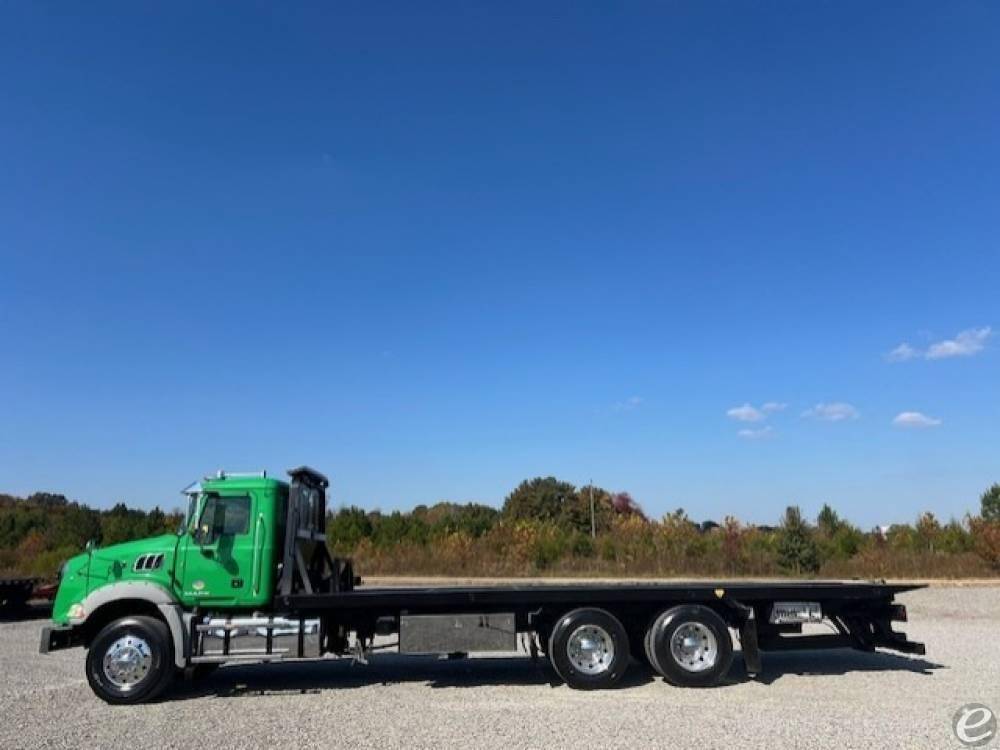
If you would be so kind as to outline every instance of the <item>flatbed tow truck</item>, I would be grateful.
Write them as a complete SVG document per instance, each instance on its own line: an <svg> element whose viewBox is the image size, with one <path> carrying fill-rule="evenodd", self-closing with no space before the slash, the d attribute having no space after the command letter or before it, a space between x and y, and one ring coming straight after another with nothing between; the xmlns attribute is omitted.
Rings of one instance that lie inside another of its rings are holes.
<svg viewBox="0 0 1000 750"><path fill-rule="evenodd" d="M325 539L327 478L311 468L291 469L288 483L259 474L217 474L187 487L188 514L178 533L101 548L92 546L64 566L50 624L41 630L41 653L78 646L86 647L86 677L96 695L110 703L139 703L157 698L179 674L198 676L225 662L262 663L345 655L365 663L377 636L397 636L401 653L450 654L527 651L533 658L544 653L558 677L578 690L614 687L634 659L645 663L675 686L711 686L723 681L734 658L734 632L750 676L761 672L762 653L776 650L846 648L924 654L924 646L893 630L892 623L906 620L906 608L893 600L897 594L920 586L852 581L711 582L379 588L362 588L350 560L332 556ZM804 624L828 624L830 633L803 633Z"/></svg>

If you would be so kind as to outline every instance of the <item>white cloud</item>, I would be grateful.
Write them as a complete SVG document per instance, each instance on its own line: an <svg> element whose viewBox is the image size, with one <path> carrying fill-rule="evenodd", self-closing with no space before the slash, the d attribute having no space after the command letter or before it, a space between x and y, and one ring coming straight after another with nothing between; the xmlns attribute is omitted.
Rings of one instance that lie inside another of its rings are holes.
<svg viewBox="0 0 1000 750"><path fill-rule="evenodd" d="M727 416L738 421L756 423L766 421L772 413L778 412L787 408L787 404L782 402L770 401L762 404L759 408L747 403L727 410ZM756 428L749 428L740 429L736 434L741 438L751 440L763 439L773 436L774 432L772 426L767 425Z"/></svg>
<svg viewBox="0 0 1000 750"><path fill-rule="evenodd" d="M893 424L899 427L915 429L934 427L941 424L942 420L930 417L920 412L914 411L904 411L897 415L893 420Z"/></svg>
<svg viewBox="0 0 1000 750"><path fill-rule="evenodd" d="M919 351L906 342L903 342L885 355L886 360L890 362L900 362L909 360L920 355Z"/></svg>
<svg viewBox="0 0 1000 750"><path fill-rule="evenodd" d="M643 398L638 396L632 396L624 401L616 403L614 407L616 411L632 411L639 407L643 402Z"/></svg>
<svg viewBox="0 0 1000 750"><path fill-rule="evenodd" d="M992 332L991 327L987 327L966 330L959 333L952 339L942 340L931 345L924 356L928 359L940 359L961 356L971 356L983 350L985 342Z"/></svg>
<svg viewBox="0 0 1000 750"><path fill-rule="evenodd" d="M884 358L889 362L901 362L917 358L922 358L932 360L963 356L972 356L984 350L986 340L993 334L990 326L980 328L968 329L960 332L954 338L942 340L931 344L926 350L921 350L911 346L908 342L904 342L885 354Z"/></svg>
<svg viewBox="0 0 1000 750"><path fill-rule="evenodd" d="M738 436L745 439L752 440L767 438L773 436L773 429L770 425L757 429L744 428L738 431Z"/></svg>
<svg viewBox="0 0 1000 750"><path fill-rule="evenodd" d="M727 416L735 420L745 422L756 422L764 420L766 417L764 413L748 403L746 403L741 406L730 408L726 413Z"/></svg>
<svg viewBox="0 0 1000 750"><path fill-rule="evenodd" d="M834 402L832 403L819 403L802 413L802 417L807 417L834 422L856 419L861 415L853 405L843 402Z"/></svg>

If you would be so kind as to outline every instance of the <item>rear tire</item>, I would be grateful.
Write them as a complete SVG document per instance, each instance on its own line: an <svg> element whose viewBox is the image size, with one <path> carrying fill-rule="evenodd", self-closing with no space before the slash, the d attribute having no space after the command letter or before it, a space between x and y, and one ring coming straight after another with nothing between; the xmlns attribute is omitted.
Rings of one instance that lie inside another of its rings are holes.
<svg viewBox="0 0 1000 750"><path fill-rule="evenodd" d="M708 687L716 685L726 676L733 661L733 648L728 626L717 613L708 607L697 605L682 605L667 610L659 615L652 623L646 637L647 648L654 668L670 683L682 687Z"/></svg>
<svg viewBox="0 0 1000 750"><path fill-rule="evenodd" d="M655 619L646 630L643 641L646 660L647 662L654 671L662 675L662 670L656 661L656 656L653 650L651 641L654 630Z"/></svg>
<svg viewBox="0 0 1000 750"><path fill-rule="evenodd" d="M146 616L120 618L106 625L91 642L86 659L86 676L94 693L109 704L134 704L152 700L164 690L174 677L174 662L173 645L167 625L159 619Z"/></svg>
<svg viewBox="0 0 1000 750"><path fill-rule="evenodd" d="M584 690L609 688L615 685L625 673L630 660L629 642L625 629L617 618L605 610L588 608L574 610L564 615L554 624L548 642L547 654L555 672L570 687Z"/></svg>

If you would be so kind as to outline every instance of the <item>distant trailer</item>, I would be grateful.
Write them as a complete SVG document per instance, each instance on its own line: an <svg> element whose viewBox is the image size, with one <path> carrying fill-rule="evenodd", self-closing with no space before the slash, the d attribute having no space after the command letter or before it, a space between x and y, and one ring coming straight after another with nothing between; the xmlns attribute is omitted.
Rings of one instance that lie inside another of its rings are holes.
<svg viewBox="0 0 1000 750"><path fill-rule="evenodd" d="M40 579L34 578L0 578L0 612L16 611L23 608L27 603Z"/></svg>

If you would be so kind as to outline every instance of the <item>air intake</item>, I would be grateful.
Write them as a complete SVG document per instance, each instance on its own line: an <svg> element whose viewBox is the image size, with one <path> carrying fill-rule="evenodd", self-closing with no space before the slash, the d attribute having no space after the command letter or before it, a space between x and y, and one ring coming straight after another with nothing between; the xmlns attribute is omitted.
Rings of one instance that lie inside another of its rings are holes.
<svg viewBox="0 0 1000 750"><path fill-rule="evenodd" d="M146 572L162 568L164 557L163 553L155 553L142 555L137 558L134 564L133 569L137 572Z"/></svg>

